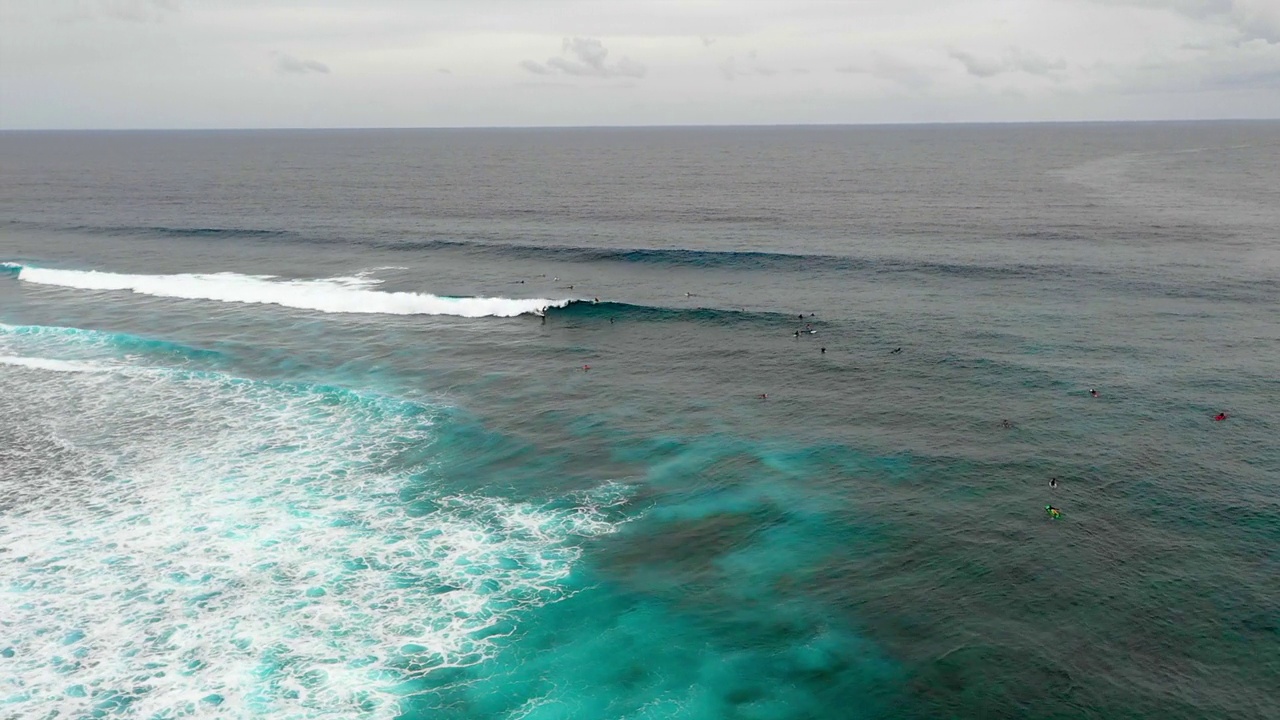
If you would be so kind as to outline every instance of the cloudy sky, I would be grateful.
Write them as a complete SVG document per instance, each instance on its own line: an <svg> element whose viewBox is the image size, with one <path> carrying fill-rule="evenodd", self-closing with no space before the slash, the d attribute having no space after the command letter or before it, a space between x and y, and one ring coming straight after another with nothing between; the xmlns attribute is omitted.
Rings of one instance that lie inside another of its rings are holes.
<svg viewBox="0 0 1280 720"><path fill-rule="evenodd" d="M1239 118L1280 118L1280 0L0 0L0 128L378 127L827 123Z"/></svg>

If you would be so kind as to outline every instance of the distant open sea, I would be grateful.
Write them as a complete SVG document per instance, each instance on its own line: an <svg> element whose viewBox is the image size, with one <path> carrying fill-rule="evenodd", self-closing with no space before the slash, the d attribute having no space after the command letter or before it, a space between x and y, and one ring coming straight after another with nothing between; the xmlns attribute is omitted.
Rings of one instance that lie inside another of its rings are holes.
<svg viewBox="0 0 1280 720"><path fill-rule="evenodd" d="M1218 123L729 128L0 133L0 719L92 718L621 719L1280 718L1280 122Z"/></svg>

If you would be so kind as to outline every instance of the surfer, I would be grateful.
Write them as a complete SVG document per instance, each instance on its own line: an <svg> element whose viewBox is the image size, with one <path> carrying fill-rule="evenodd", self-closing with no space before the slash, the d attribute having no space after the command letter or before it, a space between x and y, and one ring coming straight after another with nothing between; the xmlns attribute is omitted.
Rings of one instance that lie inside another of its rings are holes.
<svg viewBox="0 0 1280 720"><path fill-rule="evenodd" d="M1223 421L1227 419L1228 415L1224 412L1221 412L1213 418L1216 421Z"/></svg>
<svg viewBox="0 0 1280 720"><path fill-rule="evenodd" d="M1049 482L1049 487L1052 489L1056 489L1058 485L1058 482L1055 476Z"/></svg>
<svg viewBox="0 0 1280 720"><path fill-rule="evenodd" d="M895 349L889 354L897 354L901 353L902 349L903 348L899 347Z"/></svg>
<svg viewBox="0 0 1280 720"><path fill-rule="evenodd" d="M1099 393L1096 389L1090 388L1089 393L1090 395L1095 398L1099 397Z"/></svg>
<svg viewBox="0 0 1280 720"><path fill-rule="evenodd" d="M1051 519L1057 519L1061 517L1060 511L1050 505L1046 505L1045 510L1048 515Z"/></svg>

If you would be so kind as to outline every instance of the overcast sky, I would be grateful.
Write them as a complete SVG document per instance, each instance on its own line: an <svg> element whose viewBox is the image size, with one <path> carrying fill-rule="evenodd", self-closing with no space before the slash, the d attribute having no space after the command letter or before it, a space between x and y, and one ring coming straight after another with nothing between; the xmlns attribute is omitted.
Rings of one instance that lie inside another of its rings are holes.
<svg viewBox="0 0 1280 720"><path fill-rule="evenodd" d="M0 0L0 128L204 128L846 123L1131 119L1280 118L1280 0Z"/></svg>

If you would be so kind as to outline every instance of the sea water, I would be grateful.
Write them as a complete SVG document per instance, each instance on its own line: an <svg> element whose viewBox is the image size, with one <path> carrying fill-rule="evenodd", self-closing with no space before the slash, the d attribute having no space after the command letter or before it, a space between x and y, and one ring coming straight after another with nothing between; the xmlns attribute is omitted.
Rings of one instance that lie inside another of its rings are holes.
<svg viewBox="0 0 1280 720"><path fill-rule="evenodd" d="M527 718L1264 718L1280 714L1280 245L1280 123L884 127L0 134L0 685L0 717Z"/></svg>

